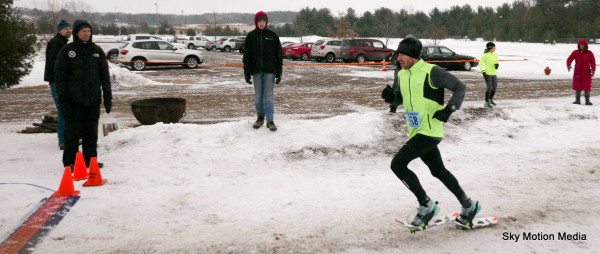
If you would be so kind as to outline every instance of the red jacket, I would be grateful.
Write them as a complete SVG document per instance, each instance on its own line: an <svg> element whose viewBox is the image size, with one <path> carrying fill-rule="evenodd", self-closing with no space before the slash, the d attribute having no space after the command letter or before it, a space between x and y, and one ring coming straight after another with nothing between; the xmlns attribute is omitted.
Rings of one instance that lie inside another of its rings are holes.
<svg viewBox="0 0 600 254"><path fill-rule="evenodd" d="M591 91L591 82L592 78L591 74L591 70L596 70L596 66L594 54L589 50L587 50L588 44L585 39L581 39L577 45L578 49L573 51L567 60L567 66L571 66L572 61L575 60L575 64L573 82L573 90L578 90ZM580 46L581 44L585 45L585 49L581 51Z"/></svg>

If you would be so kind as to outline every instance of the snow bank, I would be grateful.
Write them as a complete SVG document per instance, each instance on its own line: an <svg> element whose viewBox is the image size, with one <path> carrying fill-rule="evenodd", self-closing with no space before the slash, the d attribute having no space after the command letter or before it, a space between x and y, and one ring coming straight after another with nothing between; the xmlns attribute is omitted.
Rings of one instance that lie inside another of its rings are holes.
<svg viewBox="0 0 600 254"><path fill-rule="evenodd" d="M440 145L445 164L456 176L467 192L483 204L482 216L500 216L500 226L470 233L460 232L445 226L420 235L412 235L391 221L396 217L408 219L413 216L417 201L388 168L392 157L408 137L403 115L371 111L338 116L319 120L280 119L278 132L251 128L252 119L211 125L163 124L118 130L99 140L100 161L106 163L101 175L109 181L102 187L82 188L79 181L75 186L83 196L61 223L48 234L36 250L43 253L86 252L236 252L268 252L275 249L286 252L337 252L358 253L381 252L392 253L425 250L429 252L461 248L478 252L501 253L508 247L523 252L593 252L600 244L592 239L600 229L597 212L600 203L589 196L599 192L597 167L600 163L600 137L597 133L600 108L570 104L570 97L503 101L493 110L481 108L478 102L466 102L446 126L446 137ZM0 145L0 174L3 182L25 182L56 189L61 178L62 168L54 134L23 135L5 131L11 128L1 128L3 141ZM0 185L0 236L6 236L42 197L50 196L50 191L25 185ZM429 195L439 201L444 214L459 210L458 202L418 159L410 164ZM588 235L588 241L524 241L517 243L502 240L502 232L581 232Z"/></svg>
<svg viewBox="0 0 600 254"><path fill-rule="evenodd" d="M153 81L142 76L138 74L132 72L128 69L120 65L112 64L112 62L109 66L111 78L111 83L113 87L132 87L150 84L157 84L158 82Z"/></svg>

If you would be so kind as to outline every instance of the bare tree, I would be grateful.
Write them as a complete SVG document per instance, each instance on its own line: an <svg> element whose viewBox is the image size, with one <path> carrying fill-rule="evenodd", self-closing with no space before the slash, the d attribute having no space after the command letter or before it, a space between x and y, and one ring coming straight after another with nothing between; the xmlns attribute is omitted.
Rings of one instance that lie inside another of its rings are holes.
<svg viewBox="0 0 600 254"><path fill-rule="evenodd" d="M210 24L212 24L212 29L207 29L210 30L217 31L217 25L220 23L221 19L214 9L213 12L209 20ZM214 40L217 40L217 35L215 32L214 36Z"/></svg>
<svg viewBox="0 0 600 254"><path fill-rule="evenodd" d="M35 27L34 29L36 33L40 35L40 39L45 42L52 38L56 32L56 25L63 19L71 22L76 19L90 19L90 14L94 11L91 6L82 1L49 0L35 0L33 4L35 10L33 23Z"/></svg>
<svg viewBox="0 0 600 254"><path fill-rule="evenodd" d="M329 29L328 31L328 35L329 37L333 37L341 39L350 38L355 38L359 36L355 31L353 25L349 22L347 18L346 19L342 13L338 18L335 19L334 24L334 28L333 30Z"/></svg>

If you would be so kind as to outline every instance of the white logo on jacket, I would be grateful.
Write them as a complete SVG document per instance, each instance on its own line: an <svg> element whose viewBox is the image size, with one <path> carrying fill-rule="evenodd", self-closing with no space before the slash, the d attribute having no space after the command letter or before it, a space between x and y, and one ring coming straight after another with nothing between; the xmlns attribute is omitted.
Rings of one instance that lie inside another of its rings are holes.
<svg viewBox="0 0 600 254"><path fill-rule="evenodd" d="M71 58L74 58L76 56L76 52L72 50L68 52L68 56Z"/></svg>

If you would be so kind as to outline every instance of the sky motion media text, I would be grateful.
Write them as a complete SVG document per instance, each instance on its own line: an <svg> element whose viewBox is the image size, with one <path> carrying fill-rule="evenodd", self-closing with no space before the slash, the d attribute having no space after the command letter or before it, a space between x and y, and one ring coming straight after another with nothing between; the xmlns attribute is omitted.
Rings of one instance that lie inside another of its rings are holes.
<svg viewBox="0 0 600 254"><path fill-rule="evenodd" d="M520 234L509 232L503 232L503 240L508 240L516 242L520 240L529 241L552 241L557 240L562 241L566 240L569 241L573 240L578 241L586 241L586 234L579 232L573 233L573 234L565 232L551 233L538 232L536 233L528 232L524 232Z"/></svg>

